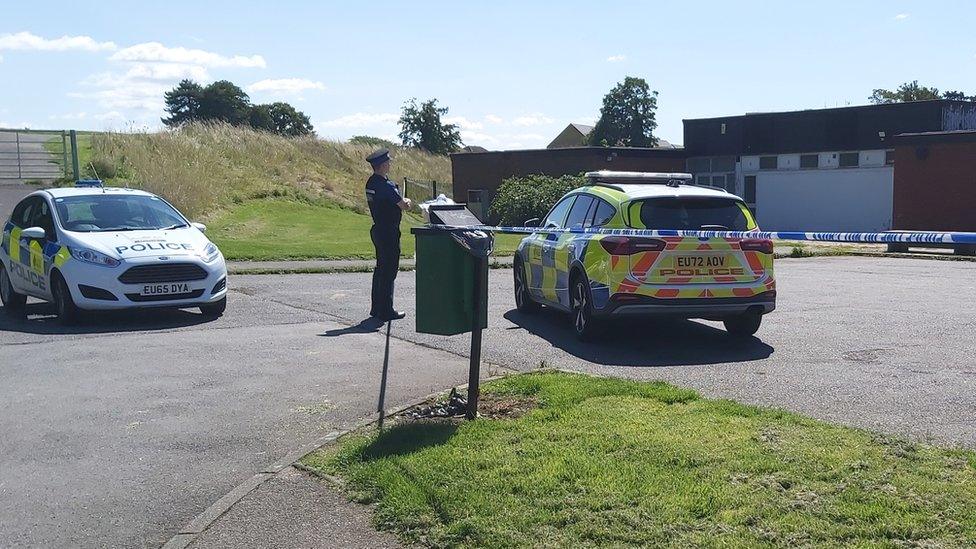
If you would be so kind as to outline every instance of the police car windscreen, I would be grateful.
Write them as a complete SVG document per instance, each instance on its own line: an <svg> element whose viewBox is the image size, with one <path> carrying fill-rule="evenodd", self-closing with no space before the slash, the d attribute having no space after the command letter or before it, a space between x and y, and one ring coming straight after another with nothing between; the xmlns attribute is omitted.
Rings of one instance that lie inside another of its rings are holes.
<svg viewBox="0 0 976 549"><path fill-rule="evenodd" d="M141 195L119 196L101 194L56 198L55 203L61 225L68 231L88 232L131 230L151 230L183 227L187 226L185 219L167 203L158 197Z"/></svg>
<svg viewBox="0 0 976 549"><path fill-rule="evenodd" d="M668 198L647 199L641 202L639 214L644 228L655 230L673 229L678 230L719 230L742 231L752 229L745 205L733 200L721 198Z"/></svg>

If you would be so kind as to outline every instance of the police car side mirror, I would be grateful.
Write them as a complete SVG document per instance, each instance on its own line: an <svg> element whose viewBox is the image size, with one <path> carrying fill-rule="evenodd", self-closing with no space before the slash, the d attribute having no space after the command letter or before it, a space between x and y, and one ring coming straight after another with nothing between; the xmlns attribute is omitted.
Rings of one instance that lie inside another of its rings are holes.
<svg viewBox="0 0 976 549"><path fill-rule="evenodd" d="M524 222L523 226L526 227L538 227L540 224L540 219L538 218L533 218Z"/></svg>
<svg viewBox="0 0 976 549"><path fill-rule="evenodd" d="M190 224L201 232L205 232L207 228L205 224L196 222Z"/></svg>
<svg viewBox="0 0 976 549"><path fill-rule="evenodd" d="M42 240L46 238L46 233L44 229L40 227L29 227L31 228L24 229L21 233L21 238L35 240Z"/></svg>

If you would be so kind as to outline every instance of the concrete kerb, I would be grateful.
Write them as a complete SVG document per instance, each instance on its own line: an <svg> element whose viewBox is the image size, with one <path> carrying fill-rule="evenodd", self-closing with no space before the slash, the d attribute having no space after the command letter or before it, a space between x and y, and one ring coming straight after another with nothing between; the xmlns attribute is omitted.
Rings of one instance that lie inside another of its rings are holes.
<svg viewBox="0 0 976 549"><path fill-rule="evenodd" d="M297 448L238 485L190 521L163 545L162 549L186 549L195 539L245 497L264 483L280 474L288 467L293 467L313 474L338 486L342 484L338 479L324 476L301 465L299 461L309 454L337 441L348 434L365 430L378 423L378 417L359 422L349 429L331 432ZM448 395L452 388L467 389L467 383L432 393L403 406L384 412L384 417L394 417L422 403ZM500 379L518 372L505 367L499 367L509 372L503 374L485 377L484 382ZM496 368L500 366L482 363Z"/></svg>

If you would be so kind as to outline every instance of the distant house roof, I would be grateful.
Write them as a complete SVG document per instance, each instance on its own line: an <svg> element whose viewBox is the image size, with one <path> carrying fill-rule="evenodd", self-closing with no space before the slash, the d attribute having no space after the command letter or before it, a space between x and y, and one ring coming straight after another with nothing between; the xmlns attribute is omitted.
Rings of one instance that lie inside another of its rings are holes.
<svg viewBox="0 0 976 549"><path fill-rule="evenodd" d="M462 148L459 152L472 153L489 152L485 147L472 145L470 146L466 146Z"/></svg>
<svg viewBox="0 0 976 549"><path fill-rule="evenodd" d="M574 128L579 131L582 136L586 136L593 130L594 126L587 125L574 123L569 124Z"/></svg>
<svg viewBox="0 0 976 549"><path fill-rule="evenodd" d="M571 123L546 147L550 149L578 147L588 145L586 138L592 131L595 127L588 125L575 123ZM665 140L659 138L657 148L673 149L678 147Z"/></svg>

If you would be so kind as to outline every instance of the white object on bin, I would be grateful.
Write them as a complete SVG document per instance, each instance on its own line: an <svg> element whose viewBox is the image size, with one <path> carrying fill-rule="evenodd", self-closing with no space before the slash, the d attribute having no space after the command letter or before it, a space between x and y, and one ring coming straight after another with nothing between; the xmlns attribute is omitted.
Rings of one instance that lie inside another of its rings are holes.
<svg viewBox="0 0 976 549"><path fill-rule="evenodd" d="M435 199L426 201L420 204L419 206L422 212L425 223L430 223L429 209L431 205L452 205L457 203L443 194L439 194Z"/></svg>

